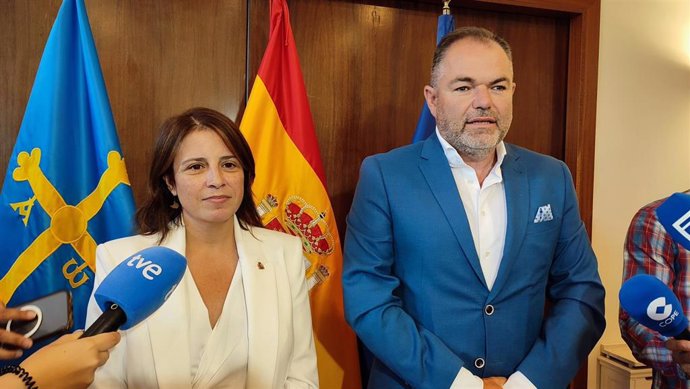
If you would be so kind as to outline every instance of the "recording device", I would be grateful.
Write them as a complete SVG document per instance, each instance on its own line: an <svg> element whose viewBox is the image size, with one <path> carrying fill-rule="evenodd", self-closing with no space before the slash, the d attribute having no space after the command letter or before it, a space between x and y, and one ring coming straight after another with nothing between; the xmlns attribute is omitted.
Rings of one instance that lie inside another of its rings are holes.
<svg viewBox="0 0 690 389"><path fill-rule="evenodd" d="M5 330L11 331L20 334L37 342L66 333L72 327L72 304L71 293L65 290L62 290L19 305L17 308L24 311L33 311L36 315L34 319L26 321L24 320L10 320L3 326ZM2 344L2 348L10 350L14 350L18 349L16 346L8 344Z"/></svg>
<svg viewBox="0 0 690 389"><path fill-rule="evenodd" d="M163 304L174 290L181 279L186 269L186 259L180 254L168 248L156 246L142 250L126 259L114 268L104 279L94 294L95 300L103 312L101 316L83 333L81 337L87 337L120 329L126 330L137 324L149 316Z"/></svg>
<svg viewBox="0 0 690 389"><path fill-rule="evenodd" d="M690 194L682 193L675 193L667 199L657 208L656 213L658 219L664 228L671 236L673 240L683 246L686 250L690 250Z"/></svg>
<svg viewBox="0 0 690 389"><path fill-rule="evenodd" d="M690 333L688 329L688 320L685 316L681 305L678 299L670 289L660 280L650 275L644 274L638 274L624 282L619 293L620 306L633 318L645 326L665 336L685 340L690 340Z"/></svg>

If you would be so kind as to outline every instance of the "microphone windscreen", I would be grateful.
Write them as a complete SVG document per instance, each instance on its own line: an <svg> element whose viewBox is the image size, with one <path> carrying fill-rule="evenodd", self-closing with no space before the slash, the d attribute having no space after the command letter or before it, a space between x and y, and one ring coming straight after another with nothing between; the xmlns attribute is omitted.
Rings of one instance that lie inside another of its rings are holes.
<svg viewBox="0 0 690 389"><path fill-rule="evenodd" d="M670 234L674 241L683 246L686 250L690 250L690 194L682 193L675 193L667 199L657 208L656 213L658 220L669 234Z"/></svg>
<svg viewBox="0 0 690 389"><path fill-rule="evenodd" d="M681 305L678 299L670 289L660 280L650 275L644 274L638 274L624 282L619 293L620 303L624 310L628 312L630 316L645 326L667 337L675 337L688 328L688 320L685 316Z"/></svg>
<svg viewBox="0 0 690 389"><path fill-rule="evenodd" d="M120 328L125 330L137 324L149 316L164 303L180 281L186 269L186 259L180 253L168 248L155 246L139 251L116 266L104 279L94 294L95 300L104 313L112 303L117 303L126 315L126 321Z"/></svg>

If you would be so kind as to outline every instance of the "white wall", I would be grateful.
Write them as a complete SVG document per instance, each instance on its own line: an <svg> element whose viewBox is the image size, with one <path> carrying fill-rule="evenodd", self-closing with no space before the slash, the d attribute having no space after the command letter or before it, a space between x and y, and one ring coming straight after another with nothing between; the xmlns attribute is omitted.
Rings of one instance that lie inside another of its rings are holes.
<svg viewBox="0 0 690 389"><path fill-rule="evenodd" d="M606 304L607 327L602 339L602 344L621 343L617 320L619 306L617 295L621 284L623 243L629 222L638 208L654 200L690 188L690 0L602 0L599 63L592 235L593 245L599 261L599 270L607 291ZM589 389L596 388L596 359L599 351L598 345L590 357Z"/></svg>

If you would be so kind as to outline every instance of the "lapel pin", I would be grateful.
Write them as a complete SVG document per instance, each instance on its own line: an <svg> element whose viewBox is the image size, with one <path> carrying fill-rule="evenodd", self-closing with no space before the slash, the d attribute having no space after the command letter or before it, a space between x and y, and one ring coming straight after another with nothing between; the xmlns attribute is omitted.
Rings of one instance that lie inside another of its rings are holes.
<svg viewBox="0 0 690 389"><path fill-rule="evenodd" d="M258 261L257 264L258 269L261 270L265 269L265 268L264 264L260 261Z"/></svg>

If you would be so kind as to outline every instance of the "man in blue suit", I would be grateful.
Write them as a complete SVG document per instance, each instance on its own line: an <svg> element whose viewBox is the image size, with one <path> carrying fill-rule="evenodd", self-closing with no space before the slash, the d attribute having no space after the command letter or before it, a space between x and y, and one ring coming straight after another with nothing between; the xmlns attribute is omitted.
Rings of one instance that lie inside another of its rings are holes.
<svg viewBox="0 0 690 389"><path fill-rule="evenodd" d="M604 292L597 270L596 260L580 217L571 175L564 162L503 142L512 120L512 98L515 88L510 47L503 39L482 28L464 27L443 38L435 52L430 83L423 92L437 124L436 134L421 142L364 159L359 181L347 223L343 281L346 318L362 341L375 354L368 387L372 389L520 388L565 389L605 329ZM545 311L546 299L552 302Z"/></svg>

